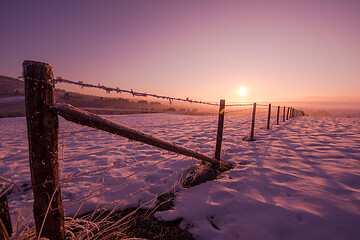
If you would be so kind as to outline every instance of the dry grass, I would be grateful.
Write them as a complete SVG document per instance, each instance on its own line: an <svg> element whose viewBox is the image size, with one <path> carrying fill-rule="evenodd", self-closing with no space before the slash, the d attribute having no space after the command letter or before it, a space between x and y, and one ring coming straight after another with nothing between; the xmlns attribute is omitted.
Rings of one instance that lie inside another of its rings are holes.
<svg viewBox="0 0 360 240"><path fill-rule="evenodd" d="M160 240L175 239L184 240L193 239L192 235L184 230L180 229L179 225L182 219L166 222L157 220L154 216L154 213L158 211L165 211L170 209L173 207L174 193L167 193L156 197L159 202L156 207L152 209L130 208L120 211L113 212L105 211L99 211L95 213L89 213L81 217L74 219L67 219L66 227L67 229L67 238L72 239L116 239L133 238L156 239Z"/></svg>
<svg viewBox="0 0 360 240"><path fill-rule="evenodd" d="M215 167L209 164L205 164L201 163L194 166L189 172L182 182L183 187L187 188L192 187L198 185L207 181L210 181L216 179L216 177L222 173L231 169L232 169L232 165L229 163L222 161L221 160L219 165Z"/></svg>

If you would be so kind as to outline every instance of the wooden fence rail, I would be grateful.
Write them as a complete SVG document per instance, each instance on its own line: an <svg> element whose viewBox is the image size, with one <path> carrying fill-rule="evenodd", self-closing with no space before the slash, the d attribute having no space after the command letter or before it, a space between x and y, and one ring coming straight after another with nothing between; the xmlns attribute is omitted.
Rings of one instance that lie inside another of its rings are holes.
<svg viewBox="0 0 360 240"><path fill-rule="evenodd" d="M131 140L137 141L163 149L173 152L192 157L215 165L220 164L218 160L184 147L178 145L147 134L137 130L118 123L114 122L110 120L75 107L67 104L56 104L50 107L55 110L59 115L63 117L67 120L75 123L94 128L104 131L122 136Z"/></svg>

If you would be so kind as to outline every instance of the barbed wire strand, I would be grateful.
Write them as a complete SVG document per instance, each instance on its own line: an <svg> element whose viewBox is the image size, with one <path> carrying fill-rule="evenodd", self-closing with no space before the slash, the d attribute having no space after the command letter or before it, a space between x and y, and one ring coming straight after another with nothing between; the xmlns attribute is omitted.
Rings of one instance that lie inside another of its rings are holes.
<svg viewBox="0 0 360 240"><path fill-rule="evenodd" d="M61 178L60 181L63 184L69 183L72 179L85 175L90 175L94 173L104 171L111 170L112 168L121 167L126 164L126 165L133 164L137 162L144 161L148 160L150 158L157 157L159 156L169 154L167 155L175 154L170 159L174 157L178 156L178 154L172 153L165 150L163 150L163 151L149 155L149 154L144 158L138 159L132 158L127 158L122 162L98 168L98 169L82 171L78 173L74 173L68 176ZM101 152L106 152L107 150L103 151L95 152L94 153L81 155L73 156L71 159L79 157L86 156L94 154ZM32 188L36 188L37 187L42 186L42 184L40 184L32 186ZM47 183L53 182L55 180L50 180L52 181L47 181ZM129 160L128 159L132 161L130 162L126 162ZM114 149L118 151L118 148ZM140 144L137 145L141 145L141 142ZM121 161L120 159L118 162Z"/></svg>
<svg viewBox="0 0 360 240"><path fill-rule="evenodd" d="M135 179L127 181L119 185L117 185L106 190L100 193L99 193L92 195L93 193L97 192L102 189L97 189L87 194L87 196L83 197L67 203L62 207L65 207L70 206L77 203L78 202L87 200L96 197L100 196L100 195L114 190L120 187L128 184L135 181L144 178L142 177L147 177L155 174L163 170L164 169L160 169L157 171L140 177L136 177ZM168 160L169 159L163 159L147 167L143 168L140 170L118 180L112 183L106 185L103 187L109 187L114 185L120 182L121 181L128 179L133 176L148 169L152 167ZM176 160L170 164L169 163L169 167L177 162Z"/></svg>
<svg viewBox="0 0 360 240"><path fill-rule="evenodd" d="M71 131L71 130L63 132L59 132L59 134L67 134L69 131L69 134L80 133L91 132L96 131L100 131L102 130L94 129L87 129L89 130L85 130Z"/></svg>
<svg viewBox="0 0 360 240"><path fill-rule="evenodd" d="M64 183L75 182L71 180L77 177L85 175L89 175L98 172L107 171L112 169L116 167L121 167L126 164L129 164L129 163L122 162L124 163L122 164L120 163L119 165L117 164L110 165L93 170L89 171L83 171L74 175L72 175L64 179L63 180ZM148 156L147 155L145 159L134 159L130 164L132 164L136 163L140 161L144 161L150 158L151 156L151 158L165 154L163 153L157 153L159 154L155 154Z"/></svg>
<svg viewBox="0 0 360 240"><path fill-rule="evenodd" d="M95 88L100 89L106 91L106 93L116 92L117 93L127 93L133 95L134 98L135 96L142 97L152 97L165 100L168 100L171 105L173 101L179 101L192 103L208 105L213 106L219 106L219 104L217 103L213 103L204 101L194 100L188 98L168 97L170 96L159 95L151 93L144 92L140 92L134 91L132 88L131 90L121 89L119 87L113 88L115 87L108 87L104 85L100 84L95 85L93 84L84 83L83 81L74 81L60 77L55 78L52 83L48 81L22 76L19 77L19 79L30 79L35 81L39 81L47 84L53 86L58 83L65 83L79 86L82 88L86 87L89 88ZM232 107L242 106L246 106L253 105L250 103L237 103L233 104L225 104L225 106Z"/></svg>
<svg viewBox="0 0 360 240"><path fill-rule="evenodd" d="M131 193L128 195L111 203L110 203L104 207L106 209L112 207L113 205L117 205L114 207L113 206L111 213L115 212L118 206L119 206L118 203L139 193L151 188L157 184L155 183L153 183L145 188L141 188L133 194ZM189 167L184 167L180 169L176 171L175 171L169 175L160 179L161 182L163 182L167 179L179 173L179 172L183 172L184 170L188 168ZM163 192L160 195L168 191L173 188L176 183L179 183L179 180L178 180ZM153 201L154 198L153 197L150 201L146 202L144 206ZM122 221L124 219L120 219L118 222ZM156 195L155 197L159 194L154 194Z"/></svg>
<svg viewBox="0 0 360 240"><path fill-rule="evenodd" d="M88 195L64 204L63 205L62 207L67 207L75 204L81 201L85 201L89 199L97 197L105 193L109 192L122 186L124 186L130 183L143 178L146 177L156 174L163 170L164 169L159 169L158 171L144 175L140 177L136 177L135 179L131 180L128 181L102 192L94 195L92 195L86 194ZM151 167L167 160L169 159L164 159L150 166L133 173L125 177L120 180L125 180L136 174L145 170ZM136 194L137 192L133 193L131 193L127 196L119 199L111 203L112 204L113 204L125 198L131 197L132 196ZM140 190L143 191L155 185L157 183L155 183L143 189ZM169 167L179 161L175 160L170 164L165 167ZM163 179L164 180L168 178L173 175L173 174L159 180ZM104 186L107 187L115 184L109 184ZM50 212L53 211L57 210L57 208L50 210ZM45 215L46 214L42 214L42 215L36 217L41 217ZM187 158L186 155L185 157L180 160ZM177 173L176 171L174 174Z"/></svg>

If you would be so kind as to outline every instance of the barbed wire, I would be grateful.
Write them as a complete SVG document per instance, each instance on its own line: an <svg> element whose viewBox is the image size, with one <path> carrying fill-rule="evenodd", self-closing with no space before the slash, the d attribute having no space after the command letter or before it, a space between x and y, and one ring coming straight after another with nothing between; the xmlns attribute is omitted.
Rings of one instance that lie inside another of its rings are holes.
<svg viewBox="0 0 360 240"><path fill-rule="evenodd" d="M97 131L101 131L97 129L87 129L89 130L84 130L70 131L72 130L67 131L59 132L59 134L70 134L81 133L90 132Z"/></svg>
<svg viewBox="0 0 360 240"><path fill-rule="evenodd" d="M133 179L129 178L154 166L166 161L177 156L175 156L168 159L164 159L159 161L129 175L109 184L104 185L100 189L96 189L89 192L85 196L63 204L63 207L67 207L86 200L96 197L98 197L105 193L110 192L137 180L140 180L145 178L156 174L162 171L166 168L178 162L180 160L175 160L164 167L159 169L154 172L137 177ZM110 205L116 204L120 201L133 196L152 187L158 183L153 183L144 188L140 188L138 191L130 193L130 194L111 203ZM174 172L166 177L162 177L159 181L163 181L170 177L187 168L188 167L184 167L179 170ZM121 183L120 185L116 185L117 183L122 181L125 181ZM50 210L50 212L57 210L57 208ZM181 158L180 161L189 157L185 157ZM41 217L46 214L42 214L37 217ZM129 179L128 181L123 180Z"/></svg>
<svg viewBox="0 0 360 240"><path fill-rule="evenodd" d="M114 92L119 93L128 93L133 95L133 97L137 96L142 97L151 97L168 100L171 105L173 101L181 101L185 102L202 104L214 106L219 106L219 104L195 100L192 100L188 98L185 99L183 98L172 97L154 94L153 93L139 92L133 90L133 89L129 90L117 88L109 87L105 86L101 84L96 85L92 84L84 83L83 81L79 81L77 82L62 78L63 77L59 77L55 79L54 78L54 83L66 83L80 86L81 88L85 87L92 88L96 88L104 90L108 93Z"/></svg>
<svg viewBox="0 0 360 240"><path fill-rule="evenodd" d="M134 91L133 89L129 90L111 87L108 87L104 85L100 84L95 85L95 84L84 83L83 81L74 81L60 77L55 78L52 82L47 81L23 76L19 76L18 79L21 80L25 79L25 78L45 83L51 86L55 86L55 84L60 83L65 83L79 86L82 88L86 87L89 88L95 88L103 90L107 93L115 92L118 93L128 93L133 95L134 98L135 96L142 97L152 97L160 99L168 100L171 105L173 101L179 101L192 103L208 105L213 106L219 106L219 103L214 103L198 100L194 100L187 98L182 98L174 97L159 95L151 93ZM254 104L252 103L233 103L231 104L225 104L226 107L230 107L249 106Z"/></svg>
<svg viewBox="0 0 360 240"><path fill-rule="evenodd" d="M225 111L225 115L227 113L238 113L243 112L250 111L253 109L251 108L244 108L246 109L242 109L230 111Z"/></svg>

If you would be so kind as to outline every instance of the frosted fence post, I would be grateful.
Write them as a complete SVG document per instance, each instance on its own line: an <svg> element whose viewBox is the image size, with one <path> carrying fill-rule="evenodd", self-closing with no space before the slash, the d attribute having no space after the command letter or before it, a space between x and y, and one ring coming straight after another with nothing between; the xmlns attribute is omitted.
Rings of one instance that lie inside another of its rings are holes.
<svg viewBox="0 0 360 240"><path fill-rule="evenodd" d="M285 115L286 107L284 105L283 110L283 122L285 122Z"/></svg>
<svg viewBox="0 0 360 240"><path fill-rule="evenodd" d="M55 91L52 66L46 63L31 61L24 61L23 66L23 73L25 81L25 100L27 127L28 131L29 157L32 187L34 197L33 210L35 222L36 232L41 237L52 239L65 239L64 216L61 193L59 182L58 157L58 134L59 130L58 121L58 115L48 107L55 104ZM46 217L42 231L41 228L45 217ZM50 203L50 210L47 214L47 209Z"/></svg>
<svg viewBox="0 0 360 240"><path fill-rule="evenodd" d="M225 111L225 101L223 98L221 101L220 99L219 116L218 121L217 138L215 154L215 159L220 160L221 148L223 132L224 117Z"/></svg>
<svg viewBox="0 0 360 240"><path fill-rule="evenodd" d="M7 195L5 191L5 186L2 184L0 184L0 239L9 239L7 238L11 237L12 231L12 227L10 215L8 205Z"/></svg>
<svg viewBox="0 0 360 240"><path fill-rule="evenodd" d="M277 125L279 125L280 109L280 106L278 106L277 117Z"/></svg>
<svg viewBox="0 0 360 240"><path fill-rule="evenodd" d="M268 113L267 128L268 129L270 129L270 125L271 113L271 104L269 104Z"/></svg>
<svg viewBox="0 0 360 240"><path fill-rule="evenodd" d="M289 120L289 115L290 107L288 107L287 111L286 120Z"/></svg>
<svg viewBox="0 0 360 240"><path fill-rule="evenodd" d="M253 106L252 120L251 129L249 141L255 141L254 136L255 119L256 111L256 103L254 103Z"/></svg>

